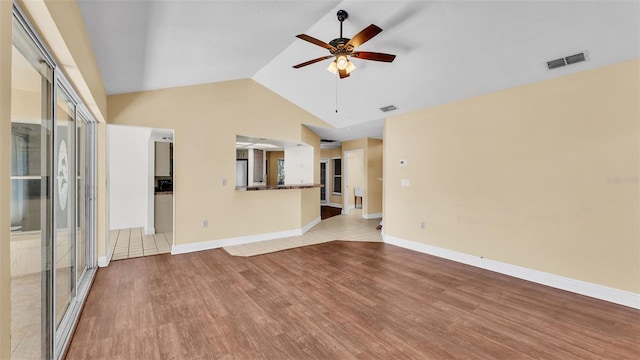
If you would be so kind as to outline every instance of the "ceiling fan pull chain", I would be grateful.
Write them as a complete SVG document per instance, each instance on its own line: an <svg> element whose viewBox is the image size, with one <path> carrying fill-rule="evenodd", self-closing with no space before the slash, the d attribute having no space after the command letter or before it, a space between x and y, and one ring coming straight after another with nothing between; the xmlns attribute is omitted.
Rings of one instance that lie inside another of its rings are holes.
<svg viewBox="0 0 640 360"><path fill-rule="evenodd" d="M335 100L336 104L335 111L337 115L338 111L338 78L339 76L336 72L335 81L335 92L336 96Z"/></svg>

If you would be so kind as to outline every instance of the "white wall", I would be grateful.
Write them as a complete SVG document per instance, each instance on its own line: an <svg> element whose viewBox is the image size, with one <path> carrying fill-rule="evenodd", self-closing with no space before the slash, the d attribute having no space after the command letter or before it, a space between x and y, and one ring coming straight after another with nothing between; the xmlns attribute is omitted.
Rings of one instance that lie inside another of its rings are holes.
<svg viewBox="0 0 640 360"><path fill-rule="evenodd" d="M152 129L148 128L128 126L108 125L108 134L109 192L109 223L110 229L119 229L137 227L145 227L147 223L148 212L149 174L149 168L153 169L153 164L148 163L153 157L153 153L149 154L150 149L149 144Z"/></svg>
<svg viewBox="0 0 640 360"><path fill-rule="evenodd" d="M313 146L303 145L301 146L290 146L285 148L285 160L284 164L285 176L285 185L294 184L309 184L314 183L314 150Z"/></svg>

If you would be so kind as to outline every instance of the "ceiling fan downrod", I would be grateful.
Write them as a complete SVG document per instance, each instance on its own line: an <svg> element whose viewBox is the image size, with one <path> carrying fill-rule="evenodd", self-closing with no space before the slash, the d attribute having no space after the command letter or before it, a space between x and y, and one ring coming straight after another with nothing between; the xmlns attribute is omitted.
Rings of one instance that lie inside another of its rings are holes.
<svg viewBox="0 0 640 360"><path fill-rule="evenodd" d="M337 17L340 23L340 38L343 38L343 21L347 19L348 17L348 13L344 10L339 10L337 13Z"/></svg>

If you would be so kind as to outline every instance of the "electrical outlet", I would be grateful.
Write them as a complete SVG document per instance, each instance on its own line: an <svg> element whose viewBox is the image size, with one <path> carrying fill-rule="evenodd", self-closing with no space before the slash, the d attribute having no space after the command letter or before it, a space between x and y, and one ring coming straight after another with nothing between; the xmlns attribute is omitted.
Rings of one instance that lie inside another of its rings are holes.
<svg viewBox="0 0 640 360"><path fill-rule="evenodd" d="M223 179L222 180L222 186L226 186L227 184L227 179L225 178Z"/></svg>
<svg viewBox="0 0 640 360"><path fill-rule="evenodd" d="M208 220L204 219L206 220L202 220L202 224L203 228L207 228L208 226Z"/></svg>
<svg viewBox="0 0 640 360"><path fill-rule="evenodd" d="M420 226L423 231L425 228L425 221L421 221Z"/></svg>

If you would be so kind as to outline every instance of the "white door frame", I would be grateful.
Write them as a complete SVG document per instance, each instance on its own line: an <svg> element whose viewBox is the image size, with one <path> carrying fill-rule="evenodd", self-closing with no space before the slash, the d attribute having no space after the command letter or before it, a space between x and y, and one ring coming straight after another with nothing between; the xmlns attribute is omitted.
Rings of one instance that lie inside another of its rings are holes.
<svg viewBox="0 0 640 360"><path fill-rule="evenodd" d="M348 154L353 153L360 152L362 155L363 167L366 160L364 157L364 149L354 149L352 150L348 150L343 152L343 173L342 171L343 189L342 195L343 199L343 214L348 214L350 210L349 203L349 196L348 177L349 161ZM365 174L363 172L363 182L366 182ZM364 196L363 198L363 215L364 213Z"/></svg>

